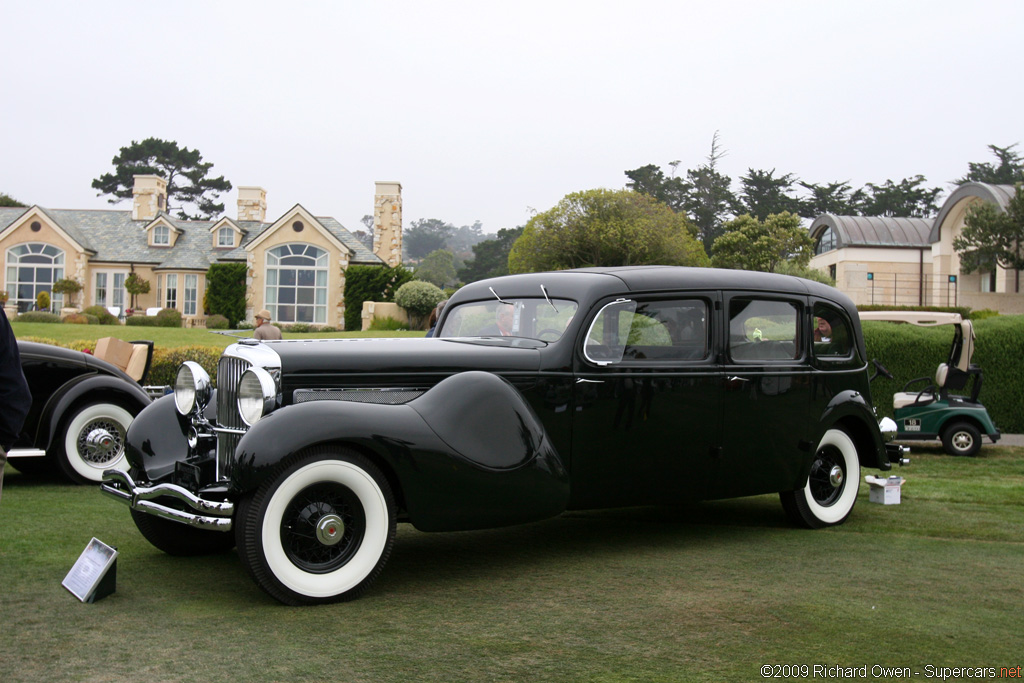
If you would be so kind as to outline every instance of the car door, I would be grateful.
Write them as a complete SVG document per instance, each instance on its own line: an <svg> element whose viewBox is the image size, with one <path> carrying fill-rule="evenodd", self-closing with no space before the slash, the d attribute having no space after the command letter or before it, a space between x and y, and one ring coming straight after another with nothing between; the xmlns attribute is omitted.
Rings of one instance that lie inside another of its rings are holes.
<svg viewBox="0 0 1024 683"><path fill-rule="evenodd" d="M723 326L727 334L724 347L722 375L723 441L709 488L716 497L732 497L794 489L798 487L817 424L817 415L813 414L811 374L808 362L806 301L800 297L758 293L728 292L724 294Z"/></svg>
<svg viewBox="0 0 1024 683"><path fill-rule="evenodd" d="M679 502L701 497L720 436L721 382L713 347L715 332L712 322L717 293L709 293L648 295L604 302L596 307L576 346L572 408L572 507L580 508Z"/></svg>

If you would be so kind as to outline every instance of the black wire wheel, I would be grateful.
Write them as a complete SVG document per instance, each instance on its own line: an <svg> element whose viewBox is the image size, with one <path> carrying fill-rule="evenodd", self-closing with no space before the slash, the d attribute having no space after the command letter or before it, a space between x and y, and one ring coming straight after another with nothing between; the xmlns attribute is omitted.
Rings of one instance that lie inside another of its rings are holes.
<svg viewBox="0 0 1024 683"><path fill-rule="evenodd" d="M261 588L281 602L294 605L332 602L353 599L365 592L382 570L392 549L396 528L394 498L387 480L372 462L352 450L339 448L307 455L294 460L242 502L236 518L236 537L239 553L250 574Z"/></svg>
<svg viewBox="0 0 1024 683"><path fill-rule="evenodd" d="M840 429L830 429L824 435L815 452L806 484L801 490L780 493L780 498L786 512L795 523L811 528L819 528L843 523L852 511L858 494L860 474L860 465L855 445L847 433Z"/></svg>

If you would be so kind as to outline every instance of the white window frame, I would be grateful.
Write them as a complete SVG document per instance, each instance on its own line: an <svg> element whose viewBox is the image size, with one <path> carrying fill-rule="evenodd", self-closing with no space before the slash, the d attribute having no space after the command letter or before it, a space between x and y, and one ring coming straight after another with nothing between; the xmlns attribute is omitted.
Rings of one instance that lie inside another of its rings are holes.
<svg viewBox="0 0 1024 683"><path fill-rule="evenodd" d="M170 228L166 225L155 225L152 231L153 246L170 246Z"/></svg>
<svg viewBox="0 0 1024 683"><path fill-rule="evenodd" d="M231 228L226 226L221 228L217 231L217 248L234 247L234 230Z"/></svg>
<svg viewBox="0 0 1024 683"><path fill-rule="evenodd" d="M184 276L183 301L183 315L189 316L193 316L197 314L198 289L198 275L186 273Z"/></svg>
<svg viewBox="0 0 1024 683"><path fill-rule="evenodd" d="M271 312L275 322L290 323L303 322L324 325L327 321L327 311L330 253L321 247L306 243L289 243L267 250L265 260L266 266L265 305ZM295 256L313 262L307 267L301 267L297 264L282 264L283 259L296 260ZM313 284L303 284L299 281L312 274ZM290 282L282 284L285 279ZM301 308L303 315L298 314Z"/></svg>
<svg viewBox="0 0 1024 683"><path fill-rule="evenodd" d="M5 258L6 268L6 282L4 287L10 296L9 303L19 304L19 311L32 310L39 292L46 291L51 294L51 308L57 310L63 305L63 295L52 293L52 285L57 281L64 278L65 252L56 246L41 242L30 242L13 246L7 250ZM48 256L52 260L49 265L41 263L21 263L23 256ZM20 281L21 269L32 268L33 280ZM50 269L51 280L38 280L38 268ZM32 289L31 298L19 298L19 292L24 284ZM28 251L23 254L15 251Z"/></svg>
<svg viewBox="0 0 1024 683"><path fill-rule="evenodd" d="M164 308L176 309L178 297L178 274L174 273L169 273L165 275L164 282L165 285L163 293L164 297L163 304Z"/></svg>

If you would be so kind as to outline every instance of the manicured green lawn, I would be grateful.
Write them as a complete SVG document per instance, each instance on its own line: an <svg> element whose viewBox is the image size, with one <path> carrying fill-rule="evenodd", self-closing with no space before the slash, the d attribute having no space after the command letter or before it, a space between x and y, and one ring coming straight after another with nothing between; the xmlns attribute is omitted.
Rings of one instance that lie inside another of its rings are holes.
<svg viewBox="0 0 1024 683"><path fill-rule="evenodd" d="M866 485L848 523L818 532L790 527L774 495L681 507L570 513L536 524L478 532L425 534L401 525L394 554L375 588L356 602L311 608L283 608L250 582L235 554L189 559L168 557L148 545L135 529L124 506L90 489L28 479L8 466L0 512L0 625L3 635L0 681L754 681L764 664L909 667L925 679L926 666L1019 666L1024 652L1024 449L986 446L978 459L954 459L926 447L915 447L900 506L869 504ZM119 549L117 593L92 605L80 603L59 584L93 535Z"/></svg>
<svg viewBox="0 0 1024 683"><path fill-rule="evenodd" d="M13 322L12 326L17 338L28 337L50 339L62 344L78 340L94 340L109 336L127 340L153 340L156 348L169 348L193 345L224 347L236 341L235 337L202 329L171 328L112 325L84 325ZM398 336L421 337L426 333L422 331L400 332L368 331L363 332L303 333L283 333L284 339L327 338L394 337ZM252 329L232 333L242 337L252 337Z"/></svg>

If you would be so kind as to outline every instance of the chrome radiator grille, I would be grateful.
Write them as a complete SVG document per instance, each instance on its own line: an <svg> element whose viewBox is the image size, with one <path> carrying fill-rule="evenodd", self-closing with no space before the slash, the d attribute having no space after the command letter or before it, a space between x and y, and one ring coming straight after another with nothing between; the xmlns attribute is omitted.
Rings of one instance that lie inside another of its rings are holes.
<svg viewBox="0 0 1024 683"><path fill-rule="evenodd" d="M220 427L243 430L247 429L237 410L237 386L242 375L252 364L248 361L233 357L223 356L218 362L217 385L217 421ZM230 475L229 467L241 435L234 433L217 432L217 478L222 479Z"/></svg>

